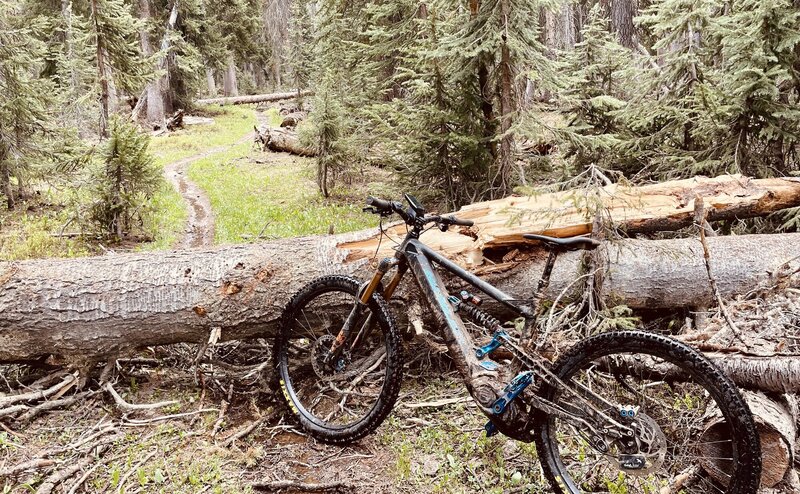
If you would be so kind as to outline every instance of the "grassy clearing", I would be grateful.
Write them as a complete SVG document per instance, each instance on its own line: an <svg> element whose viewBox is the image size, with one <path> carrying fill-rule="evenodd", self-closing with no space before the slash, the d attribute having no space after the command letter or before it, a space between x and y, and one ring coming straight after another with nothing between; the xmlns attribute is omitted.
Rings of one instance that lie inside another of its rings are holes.
<svg viewBox="0 0 800 494"><path fill-rule="evenodd" d="M80 237L69 238L57 236L70 220L69 212L59 207L44 207L34 204L29 205L24 203L19 205L15 211L3 211L0 215L0 260L18 260L36 258L57 257L76 257L89 255L94 252L94 248Z"/></svg>
<svg viewBox="0 0 800 494"><path fill-rule="evenodd" d="M259 235L265 239L321 234L327 233L331 230L340 233L375 226L376 218L361 211L361 201L347 196L326 200L318 193L313 175L314 167L313 160L287 155L254 151L249 143L235 146L224 152L193 163L189 169L189 177L207 192L210 198L216 221L216 242L221 243L240 243L245 239L253 238Z"/></svg>
<svg viewBox="0 0 800 494"><path fill-rule="evenodd" d="M225 107L209 107L204 110L214 119L214 124L189 126L185 129L155 137L151 142L151 151L159 164L164 165L204 152L211 149L232 144L244 138L252 131L256 121L254 112L251 108L242 106L229 106Z"/></svg>
<svg viewBox="0 0 800 494"><path fill-rule="evenodd" d="M151 200L152 212L146 217L144 229L155 234L152 242L144 243L139 246L139 250L163 250L171 248L177 242L184 231L188 214L182 197L166 180Z"/></svg>

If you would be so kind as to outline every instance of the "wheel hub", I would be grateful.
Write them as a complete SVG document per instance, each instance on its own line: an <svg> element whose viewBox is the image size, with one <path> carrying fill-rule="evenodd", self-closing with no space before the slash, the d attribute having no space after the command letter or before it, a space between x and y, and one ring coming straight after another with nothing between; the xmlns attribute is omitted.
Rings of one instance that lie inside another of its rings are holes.
<svg viewBox="0 0 800 494"><path fill-rule="evenodd" d="M650 417L644 413L639 412L634 420L629 424L634 432L633 437L617 440L619 452L616 456L608 456L610 462L626 474L636 476L646 476L661 467L666 457L667 443L665 435L657 423Z"/></svg>
<svg viewBox="0 0 800 494"><path fill-rule="evenodd" d="M327 361L331 347L336 338L331 335L325 335L317 339L314 344L312 358L312 366L318 377L329 377L335 374L342 372L350 362L350 352L344 349L339 356L331 361Z"/></svg>

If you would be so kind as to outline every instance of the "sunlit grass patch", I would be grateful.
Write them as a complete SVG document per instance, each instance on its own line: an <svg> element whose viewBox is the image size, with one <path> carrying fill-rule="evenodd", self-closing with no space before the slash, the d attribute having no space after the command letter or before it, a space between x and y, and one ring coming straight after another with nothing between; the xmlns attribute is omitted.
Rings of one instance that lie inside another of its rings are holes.
<svg viewBox="0 0 800 494"><path fill-rule="evenodd" d="M18 260L36 258L61 257L78 257L92 254L93 250L82 237L61 236L62 232L70 222L70 215L67 210L49 209L42 208L33 212L19 211L27 205L21 203L17 210L4 213L0 218L0 260Z"/></svg>
<svg viewBox="0 0 800 494"><path fill-rule="evenodd" d="M214 124L189 126L185 129L152 138L150 149L159 164L163 165L201 153L212 148L229 145L242 139L252 131L256 121L254 110L246 106L228 106L221 109L219 114L213 116ZM214 107L209 107L210 112L215 112Z"/></svg>
<svg viewBox="0 0 800 494"><path fill-rule="evenodd" d="M145 229L154 235L153 241L140 246L140 250L159 250L168 249L174 246L184 232L188 214L183 199L170 183L165 181L151 200L152 211L145 216Z"/></svg>
<svg viewBox="0 0 800 494"><path fill-rule="evenodd" d="M253 162L251 158L263 156L248 143L235 146L224 152L196 162L190 166L189 177L207 192L211 201L216 223L216 242L221 243L238 243L261 235L264 239L324 234L332 230L339 233L376 226L376 217L362 212L360 203L347 201L340 203L322 198L318 192L313 177L314 160L283 155L270 154L264 163Z"/></svg>

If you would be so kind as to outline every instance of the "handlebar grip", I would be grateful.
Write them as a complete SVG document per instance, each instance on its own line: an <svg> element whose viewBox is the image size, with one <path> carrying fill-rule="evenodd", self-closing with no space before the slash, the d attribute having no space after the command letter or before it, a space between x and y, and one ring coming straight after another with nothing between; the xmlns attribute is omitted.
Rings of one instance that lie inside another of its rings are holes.
<svg viewBox="0 0 800 494"><path fill-rule="evenodd" d="M454 225L461 226L470 227L474 225L474 222L470 220L460 219L453 216L448 216L447 219L449 224Z"/></svg>
<svg viewBox="0 0 800 494"><path fill-rule="evenodd" d="M374 206L380 210L392 210L392 202L380 199L370 196L368 196L366 200L366 204L370 206Z"/></svg>

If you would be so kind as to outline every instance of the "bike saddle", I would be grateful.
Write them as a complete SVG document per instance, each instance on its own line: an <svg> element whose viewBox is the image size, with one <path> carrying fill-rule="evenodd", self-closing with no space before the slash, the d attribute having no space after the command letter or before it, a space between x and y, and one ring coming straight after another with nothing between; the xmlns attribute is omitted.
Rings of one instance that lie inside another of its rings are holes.
<svg viewBox="0 0 800 494"><path fill-rule="evenodd" d="M567 238L558 238L535 234L523 234L524 239L541 241L549 248L558 248L566 250L573 250L577 249L592 250L598 247L601 243L594 239L587 237L580 236Z"/></svg>

